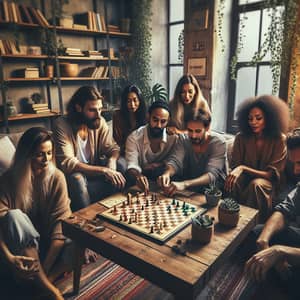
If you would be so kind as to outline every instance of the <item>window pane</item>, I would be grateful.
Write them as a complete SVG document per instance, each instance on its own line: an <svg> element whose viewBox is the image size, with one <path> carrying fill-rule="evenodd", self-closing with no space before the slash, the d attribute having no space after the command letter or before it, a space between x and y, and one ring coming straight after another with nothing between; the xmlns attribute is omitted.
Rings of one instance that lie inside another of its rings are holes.
<svg viewBox="0 0 300 300"><path fill-rule="evenodd" d="M264 0L239 0L239 5L247 4L259 2L262 2Z"/></svg>
<svg viewBox="0 0 300 300"><path fill-rule="evenodd" d="M183 66L175 66L177 67L170 66L169 71L169 79L170 77L169 86L169 95L170 99L172 99L174 94L175 88L181 76L182 78L183 74Z"/></svg>
<svg viewBox="0 0 300 300"><path fill-rule="evenodd" d="M170 59L169 63L171 64L175 64L182 63L182 61L179 56L180 56L178 51L179 47L179 38L180 34L184 27L184 23L170 26L170 38L169 43Z"/></svg>
<svg viewBox="0 0 300 300"><path fill-rule="evenodd" d="M266 37L265 35L268 31L268 27L270 26L272 18L271 19L272 10L268 9L264 9L263 11L262 28L261 43L263 43ZM278 16L282 15L284 11L284 7L282 6L278 6L276 10L276 15ZM270 52L269 50L263 60L264 61L268 61L271 59Z"/></svg>
<svg viewBox="0 0 300 300"><path fill-rule="evenodd" d="M260 11L256 11L252 12L248 12L245 14L240 14L240 28L242 23L243 24L242 33L242 48L240 53L238 56L238 61L242 62L251 61L252 58L254 54L258 49L259 35L260 13ZM241 30L241 28L238 29Z"/></svg>
<svg viewBox="0 0 300 300"><path fill-rule="evenodd" d="M272 94L272 86L273 80L272 76L271 67L269 66L260 66L259 69L258 85L258 89L257 93L258 95L267 94ZM279 78L278 82L280 80ZM278 93L277 94L278 96Z"/></svg>
<svg viewBox="0 0 300 300"><path fill-rule="evenodd" d="M256 68L254 67L246 67L238 70L237 74L236 87L235 104L234 117L235 119L235 114L238 107L241 102L247 98L254 96L255 96L255 86L256 72Z"/></svg>
<svg viewBox="0 0 300 300"><path fill-rule="evenodd" d="M170 17L170 22L183 21L184 19L184 0L169 0L170 10L170 14L169 19Z"/></svg>

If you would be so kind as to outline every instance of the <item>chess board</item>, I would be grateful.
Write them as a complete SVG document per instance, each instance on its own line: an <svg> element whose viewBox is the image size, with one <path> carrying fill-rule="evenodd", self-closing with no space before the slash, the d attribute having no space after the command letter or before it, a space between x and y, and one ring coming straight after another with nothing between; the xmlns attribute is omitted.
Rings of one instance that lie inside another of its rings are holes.
<svg viewBox="0 0 300 300"><path fill-rule="evenodd" d="M151 193L147 195L138 193L134 196L128 193L127 199L97 215L99 218L104 219L126 228L135 233L161 244L165 242L189 224L191 223L191 218L200 214L205 213L206 209L197 206L176 198L168 198L158 193Z"/></svg>

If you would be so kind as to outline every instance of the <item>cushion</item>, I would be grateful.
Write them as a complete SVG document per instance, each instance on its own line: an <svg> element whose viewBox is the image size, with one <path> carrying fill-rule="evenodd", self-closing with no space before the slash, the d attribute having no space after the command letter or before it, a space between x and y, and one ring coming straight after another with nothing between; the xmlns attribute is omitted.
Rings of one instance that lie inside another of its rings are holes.
<svg viewBox="0 0 300 300"><path fill-rule="evenodd" d="M8 169L12 162L15 152L15 147L8 136L3 136L5 137L0 138L0 150L1 148L0 155L0 174L1 174Z"/></svg>

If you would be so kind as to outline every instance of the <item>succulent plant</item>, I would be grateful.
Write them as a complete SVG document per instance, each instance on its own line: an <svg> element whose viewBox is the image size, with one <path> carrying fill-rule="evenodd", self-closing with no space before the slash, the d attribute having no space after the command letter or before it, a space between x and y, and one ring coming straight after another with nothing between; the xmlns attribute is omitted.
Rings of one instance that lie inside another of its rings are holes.
<svg viewBox="0 0 300 300"><path fill-rule="evenodd" d="M214 217L212 217L208 215L199 215L197 216L192 218L192 223L193 225L206 228L211 226L212 225L214 221Z"/></svg>
<svg viewBox="0 0 300 300"><path fill-rule="evenodd" d="M210 183L208 187L206 189L205 187L205 191L207 194L214 195L218 195L221 191L218 186L214 183Z"/></svg>
<svg viewBox="0 0 300 300"><path fill-rule="evenodd" d="M240 210L240 206L239 205L233 198L229 197L222 199L220 203L220 208L234 212L238 212Z"/></svg>

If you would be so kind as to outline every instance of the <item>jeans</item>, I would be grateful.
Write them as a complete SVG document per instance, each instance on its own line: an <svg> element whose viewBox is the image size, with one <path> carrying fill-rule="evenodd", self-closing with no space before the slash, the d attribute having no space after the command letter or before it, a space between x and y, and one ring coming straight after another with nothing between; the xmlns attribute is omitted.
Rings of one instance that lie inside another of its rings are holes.
<svg viewBox="0 0 300 300"><path fill-rule="evenodd" d="M72 211L76 211L83 208L104 198L119 191L118 190L112 183L106 179L104 175L89 177L84 174L79 172L74 173L66 176L69 194L71 201L71 207ZM124 173L124 168L127 168L122 159L119 159L117 163L117 170L122 173ZM106 165L106 161L103 161L101 165Z"/></svg>

